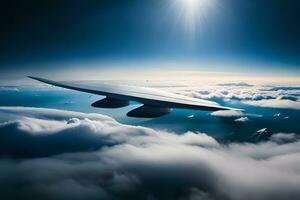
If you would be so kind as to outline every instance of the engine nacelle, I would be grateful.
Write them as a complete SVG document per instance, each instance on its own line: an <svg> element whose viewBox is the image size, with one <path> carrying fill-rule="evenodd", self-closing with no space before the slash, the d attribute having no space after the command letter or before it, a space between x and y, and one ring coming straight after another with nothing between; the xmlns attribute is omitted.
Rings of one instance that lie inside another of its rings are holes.
<svg viewBox="0 0 300 200"><path fill-rule="evenodd" d="M137 108L127 113L127 116L131 117L142 118L154 118L163 116L170 113L172 109L171 108L163 107L157 107L148 105L144 105L142 106Z"/></svg>
<svg viewBox="0 0 300 200"><path fill-rule="evenodd" d="M125 107L129 105L129 101L119 99L108 97L105 98L100 100L93 103L91 106L98 108L118 108Z"/></svg>

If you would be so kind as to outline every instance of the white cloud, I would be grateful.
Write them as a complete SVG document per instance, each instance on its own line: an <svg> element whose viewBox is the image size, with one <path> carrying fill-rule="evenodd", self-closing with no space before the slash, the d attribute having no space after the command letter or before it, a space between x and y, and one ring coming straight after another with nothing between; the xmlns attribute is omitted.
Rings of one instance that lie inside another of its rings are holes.
<svg viewBox="0 0 300 200"><path fill-rule="evenodd" d="M21 90L17 87L13 86L0 86L0 91L7 91L18 92Z"/></svg>
<svg viewBox="0 0 300 200"><path fill-rule="evenodd" d="M221 111L216 111L211 113L212 116L221 117L240 117L245 115L242 111L234 110L223 110Z"/></svg>
<svg viewBox="0 0 300 200"><path fill-rule="evenodd" d="M242 101L242 103L253 106L265 107L272 108L292 109L300 110L300 101L285 100L281 99L269 99L265 100L249 101Z"/></svg>
<svg viewBox="0 0 300 200"><path fill-rule="evenodd" d="M233 121L238 122L245 122L249 121L249 118L247 117L243 117L239 118Z"/></svg>
<svg viewBox="0 0 300 200"><path fill-rule="evenodd" d="M241 84L230 83L228 84L210 85L206 85L202 87L184 88L178 88L179 93L193 97L203 99L213 100L220 99L226 101L240 101L245 104L255 106L277 108L300 109L300 91L299 87L280 87L282 89L275 89L279 87L268 85L269 86L260 85L252 85L251 87Z"/></svg>
<svg viewBox="0 0 300 200"><path fill-rule="evenodd" d="M260 134L264 134L268 133L268 132L267 128L263 128L259 130L256 132Z"/></svg>
<svg viewBox="0 0 300 200"><path fill-rule="evenodd" d="M97 114L88 114L57 110L20 107L16 108L0 108L1 121L0 132L0 149L2 154L7 146L6 154L13 156L19 148L28 154L20 154L21 159L0 159L0 196L5 195L6 199L33 197L63 199L113 199L136 198L140 199L153 198L164 199L168 197L172 199L234 199L298 199L300 195L299 187L300 183L300 139L294 134L286 134L282 133L275 135L268 141L257 144L247 144L231 143L226 145L218 143L215 139L205 134L189 132L182 135L149 129L150 128L123 125L108 117ZM30 152L35 152L34 159L29 158Z"/></svg>
<svg viewBox="0 0 300 200"><path fill-rule="evenodd" d="M294 142L298 140L299 138L296 134L292 133L289 134L285 133L279 133L272 135L270 139L275 142L280 143Z"/></svg>

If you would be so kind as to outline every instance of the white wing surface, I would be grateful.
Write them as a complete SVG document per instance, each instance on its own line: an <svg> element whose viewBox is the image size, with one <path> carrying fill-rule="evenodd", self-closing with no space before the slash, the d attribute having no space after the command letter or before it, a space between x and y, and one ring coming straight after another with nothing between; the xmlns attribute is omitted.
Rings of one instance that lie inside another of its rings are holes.
<svg viewBox="0 0 300 200"><path fill-rule="evenodd" d="M92 104L92 106L96 107L107 108L114 108L123 107L129 105L129 101L133 101L138 102L144 105L127 113L128 116L135 117L144 117L148 118L157 117L167 114L171 111L172 108L176 108L198 110L207 111L230 110L237 110L235 109L221 106L215 102L193 98L168 92L156 89L143 87L128 86L122 85L104 84L90 84L78 83L63 81L54 81L42 78L35 77L29 76L31 78L47 84L68 89L99 95L107 97Z"/></svg>

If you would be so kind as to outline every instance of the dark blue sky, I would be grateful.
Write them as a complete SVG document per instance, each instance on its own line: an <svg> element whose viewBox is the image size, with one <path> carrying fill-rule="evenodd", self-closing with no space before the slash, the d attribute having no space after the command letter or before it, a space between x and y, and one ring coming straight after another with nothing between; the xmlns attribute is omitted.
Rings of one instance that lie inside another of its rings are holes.
<svg viewBox="0 0 300 200"><path fill-rule="evenodd" d="M0 65L3 70L15 68L21 68L35 64L39 68L43 68L43 64L59 62L98 60L106 60L117 61L121 60L132 61L151 61L155 60L182 61L203 61L222 62L227 61L237 63L242 66L251 63L262 63L266 66L281 66L299 72L300 57L300 3L296 0L253 0L249 1L243 0L212 0L214 4L200 10L200 18L192 37L186 32L183 18L179 8L172 7L173 0L140 0L74 1L39 1L16 1L2 2L0 6L1 25L0 40Z"/></svg>

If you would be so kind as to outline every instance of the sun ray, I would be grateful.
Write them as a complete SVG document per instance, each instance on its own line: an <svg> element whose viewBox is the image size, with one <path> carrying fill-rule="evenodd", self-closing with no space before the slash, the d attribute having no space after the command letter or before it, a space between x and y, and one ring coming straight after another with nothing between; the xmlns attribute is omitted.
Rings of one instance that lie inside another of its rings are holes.
<svg viewBox="0 0 300 200"><path fill-rule="evenodd" d="M190 38L194 37L197 31L197 30L203 23L206 20L207 16L211 14L214 7L215 7L216 3L217 0L175 0L171 2L177 13L177 15L179 19L182 23L186 32L188 33Z"/></svg>

